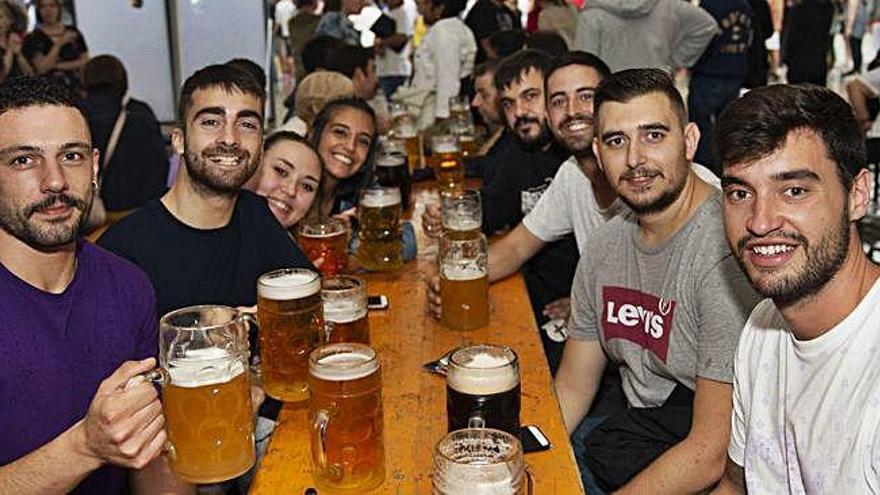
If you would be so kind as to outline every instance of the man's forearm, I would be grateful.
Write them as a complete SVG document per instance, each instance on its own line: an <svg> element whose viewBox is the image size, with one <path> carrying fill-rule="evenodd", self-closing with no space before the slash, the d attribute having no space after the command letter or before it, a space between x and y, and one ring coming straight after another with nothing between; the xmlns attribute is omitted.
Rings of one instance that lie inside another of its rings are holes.
<svg viewBox="0 0 880 495"><path fill-rule="evenodd" d="M715 448L689 436L664 453L616 493L623 494L639 494L643 493L664 494L698 493L712 488L720 479L724 470L724 456L711 453Z"/></svg>
<svg viewBox="0 0 880 495"><path fill-rule="evenodd" d="M493 282L511 275L519 270L521 266L545 246L542 241L528 231L521 222L510 232L489 247L489 281Z"/></svg>
<svg viewBox="0 0 880 495"><path fill-rule="evenodd" d="M87 476L102 465L101 460L86 453L85 448L85 434L82 427L83 423L79 422L47 444L17 460L0 468L0 493L22 495L69 492Z"/></svg>
<svg viewBox="0 0 880 495"><path fill-rule="evenodd" d="M717 487L712 491L712 495L741 495L747 493L744 475L744 469L729 458L728 459L725 474L720 481Z"/></svg>

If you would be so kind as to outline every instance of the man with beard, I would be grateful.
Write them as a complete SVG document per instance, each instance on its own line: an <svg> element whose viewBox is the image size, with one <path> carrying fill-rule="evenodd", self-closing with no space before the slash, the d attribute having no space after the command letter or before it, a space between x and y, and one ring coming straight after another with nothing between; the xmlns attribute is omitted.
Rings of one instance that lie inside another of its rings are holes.
<svg viewBox="0 0 880 495"><path fill-rule="evenodd" d="M658 69L632 69L613 74L601 83L595 95L595 122L594 155L610 186L633 213L616 217L597 229L585 245L572 289L570 335L554 382L567 428L579 450L577 458L588 493L617 490L621 493L690 493L710 489L723 474L730 421L734 350L741 326L757 298L731 255L718 220L721 214L721 194L698 176L691 166L700 131L688 120L682 99L669 75ZM629 409L601 418L584 418L593 401L608 358L618 367Z"/></svg>
<svg viewBox="0 0 880 495"><path fill-rule="evenodd" d="M870 209L871 178L866 166L864 139L850 106L826 87L808 86L774 86L754 90L726 110L718 120L716 144L723 167L725 228L730 246L755 289L766 299L754 309L743 331L736 354L732 428L727 473L718 489L723 493L793 493L876 493L880 487L878 472L880 421L877 399L880 395L880 360L876 359L880 343L880 269L865 254L856 224Z"/></svg>
<svg viewBox="0 0 880 495"><path fill-rule="evenodd" d="M544 53L533 50L523 50L503 60L495 72L495 86L499 93L500 103L508 128L515 138L493 158L495 165L494 174L480 189L483 211L483 231L489 234L516 226L533 207L550 184L568 152L552 139L545 112L544 77L549 61ZM568 235L544 247L523 266L522 273L526 283L534 314L540 326L550 320L543 312L546 306L554 301L568 297L577 259L577 248L572 236ZM552 371L556 370L561 354L562 345L542 333L544 348ZM429 234L440 233L441 225L439 208L428 208L422 222Z"/></svg>
<svg viewBox="0 0 880 495"><path fill-rule="evenodd" d="M77 237L95 194L99 155L93 147L84 111L64 85L46 78L28 77L9 80L0 87L0 270L0 313L4 316L0 338L0 493L31 494L56 493L186 493L192 489L174 479L161 452L166 438L161 404L153 386L145 383L126 387L128 380L155 367L158 336L153 292L146 275L133 265Z"/></svg>
<svg viewBox="0 0 880 495"><path fill-rule="evenodd" d="M266 199L241 188L255 171L260 161L262 145L262 112L265 92L250 75L227 65L213 65L197 71L184 84L180 100L180 127L172 133L172 144L183 160L174 185L164 196L151 202L113 226L100 238L100 244L134 262L148 273L156 290L157 312L161 315L173 309L196 304L214 303L235 306L250 306L256 304L256 280L262 273L281 267L311 267L309 262L269 210Z"/></svg>

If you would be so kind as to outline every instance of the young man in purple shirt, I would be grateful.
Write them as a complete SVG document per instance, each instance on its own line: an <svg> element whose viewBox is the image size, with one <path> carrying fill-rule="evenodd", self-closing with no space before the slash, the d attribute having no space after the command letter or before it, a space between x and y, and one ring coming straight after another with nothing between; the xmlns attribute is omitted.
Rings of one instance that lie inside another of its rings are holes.
<svg viewBox="0 0 880 495"><path fill-rule="evenodd" d="M77 237L93 198L99 157L93 146L84 113L66 88L46 78L29 77L7 81L0 90L0 219L0 391L0 493L32 494L55 493L171 493L192 491L173 476L160 452L166 439L161 405L154 387L146 383L125 387L128 379L155 366L157 327L153 292L147 277L133 265Z"/></svg>

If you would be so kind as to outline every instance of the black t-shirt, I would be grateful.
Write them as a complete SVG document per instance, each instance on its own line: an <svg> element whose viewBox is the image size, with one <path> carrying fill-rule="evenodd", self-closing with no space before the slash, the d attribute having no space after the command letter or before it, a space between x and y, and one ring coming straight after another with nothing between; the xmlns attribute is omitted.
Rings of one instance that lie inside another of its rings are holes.
<svg viewBox="0 0 880 495"><path fill-rule="evenodd" d="M162 315L173 309L198 304L222 304L232 306L250 306L256 304L256 282L261 274L277 268L300 267L313 269L312 265L270 211L265 199L248 191L241 191L229 224L223 228L206 230L196 229L185 225L173 216L157 198L111 227L98 241L100 245L135 263L149 275L156 292L158 314Z"/></svg>
<svg viewBox="0 0 880 495"><path fill-rule="evenodd" d="M522 30L522 24L517 12L513 11L502 5L498 5L492 0L477 0L466 17L465 23L472 31L477 42L477 53L475 63L479 64L486 60L486 54L480 41L487 38L497 31L510 30Z"/></svg>
<svg viewBox="0 0 880 495"><path fill-rule="evenodd" d="M487 234L516 226L533 207L552 181L559 167L571 154L554 142L547 151L525 149L515 137L506 142L497 159L496 169L490 181L484 183L481 193L483 213L483 229ZM568 297L579 256L573 235L569 235L560 240L550 243L522 266L522 271L536 318L541 325L547 319L540 313L545 305L562 297Z"/></svg>
<svg viewBox="0 0 880 495"><path fill-rule="evenodd" d="M22 52L33 65L36 54L46 55L50 52L54 43L51 37L46 34L42 29L38 28L26 36L22 48ZM77 60L82 54L88 51L84 38L80 32L74 27L66 26L65 31L71 31L76 33L77 37L75 41L63 45L59 53L58 61L65 62ZM47 73L62 80L72 89L77 89L81 86L78 71L66 71L54 69Z"/></svg>
<svg viewBox="0 0 880 495"><path fill-rule="evenodd" d="M150 200L161 196L165 191L169 165L168 157L158 121L150 107L145 103L132 98L126 106L128 113L114 152L107 167L103 168L103 161L110 136L119 116L121 100L120 96L106 90L94 89L89 91L86 102L88 113L88 122L95 147L100 150L102 159L101 177L102 181L100 194L108 211L121 211L140 207Z"/></svg>

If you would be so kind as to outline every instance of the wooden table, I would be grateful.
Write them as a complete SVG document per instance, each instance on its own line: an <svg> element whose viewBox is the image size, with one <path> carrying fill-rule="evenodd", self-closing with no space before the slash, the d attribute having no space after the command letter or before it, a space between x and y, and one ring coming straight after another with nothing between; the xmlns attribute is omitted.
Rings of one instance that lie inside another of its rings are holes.
<svg viewBox="0 0 880 495"><path fill-rule="evenodd" d="M419 258L406 264L403 270L388 274L366 274L370 294L386 294L389 299L389 310L370 312L371 344L380 354L383 376L383 398L385 426L386 477L383 485L371 493L396 494L430 494L433 447L446 434L445 383L443 377L423 371L422 364L437 358L452 348L471 343L492 343L510 346L518 353L521 365L522 403L521 424L537 424L550 440L553 448L544 452L527 454L525 458L534 479L535 494L576 494L584 492L558 404L522 278L517 275L490 287L491 322L488 327L469 332L457 332L446 329L426 313L426 297L422 274L434 266L435 245L422 236L419 219L425 203L434 200L428 185L417 184L414 188L414 220L419 237ZM251 490L251 494L303 494L306 488L313 487L306 404L286 404L279 417L279 423Z"/></svg>

